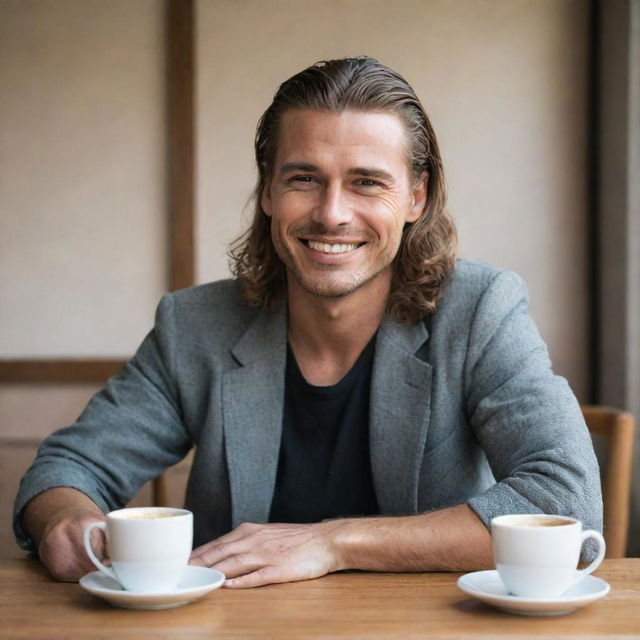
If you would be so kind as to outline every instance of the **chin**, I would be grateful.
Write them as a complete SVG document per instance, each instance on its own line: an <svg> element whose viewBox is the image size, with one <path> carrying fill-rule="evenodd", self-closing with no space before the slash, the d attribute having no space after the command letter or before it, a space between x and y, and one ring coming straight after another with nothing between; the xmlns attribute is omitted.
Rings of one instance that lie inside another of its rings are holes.
<svg viewBox="0 0 640 640"><path fill-rule="evenodd" d="M333 289L325 290L321 289L307 290L310 294L320 298L331 299L338 299L346 297L358 289L356 288L352 289Z"/></svg>
<svg viewBox="0 0 640 640"><path fill-rule="evenodd" d="M299 281L301 288L307 293L317 297L326 298L341 298L347 296L359 288L358 286L347 286L325 285L319 285L316 283L307 283Z"/></svg>
<svg viewBox="0 0 640 640"><path fill-rule="evenodd" d="M367 281L354 280L345 282L330 282L313 280L303 277L299 277L299 273L294 276L298 284L305 292L314 296L324 298L343 298L353 293L362 287Z"/></svg>

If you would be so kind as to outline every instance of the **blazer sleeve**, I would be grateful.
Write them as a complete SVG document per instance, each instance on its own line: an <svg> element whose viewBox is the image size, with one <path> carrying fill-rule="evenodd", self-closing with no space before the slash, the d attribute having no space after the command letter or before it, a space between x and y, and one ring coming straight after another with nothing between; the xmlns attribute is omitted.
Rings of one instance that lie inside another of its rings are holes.
<svg viewBox="0 0 640 640"><path fill-rule="evenodd" d="M487 491L468 500L469 505L489 528L491 518L506 513L553 513L569 515L581 520L586 528L602 530L602 502L599 471L590 436L577 401L565 379L553 374L547 350L528 312L528 295L523 281L513 272L500 272L490 283L479 300L472 323L465 365L465 408L469 422L487 458L496 481Z"/></svg>
<svg viewBox="0 0 640 640"><path fill-rule="evenodd" d="M28 502L43 491L56 487L71 487L87 495L105 512L125 505L138 491L143 484L183 458L191 447L191 440L181 418L181 409L175 381L171 375L174 368L172 345L175 332L172 296L168 294L161 301L157 309L155 326L119 375L111 379L103 390L96 394L75 423L54 433L42 442L34 462L22 479L14 508L14 531L21 548L32 551L34 545L20 526L22 511Z"/></svg>

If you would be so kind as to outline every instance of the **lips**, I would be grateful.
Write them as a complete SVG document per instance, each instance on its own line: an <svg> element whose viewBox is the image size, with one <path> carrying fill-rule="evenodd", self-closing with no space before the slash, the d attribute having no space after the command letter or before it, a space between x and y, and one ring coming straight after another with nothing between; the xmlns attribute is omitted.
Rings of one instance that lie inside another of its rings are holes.
<svg viewBox="0 0 640 640"><path fill-rule="evenodd" d="M359 247L361 243L354 242L350 243L328 243L311 240L307 240L306 243L308 247L321 253L332 254L340 254L352 252Z"/></svg>

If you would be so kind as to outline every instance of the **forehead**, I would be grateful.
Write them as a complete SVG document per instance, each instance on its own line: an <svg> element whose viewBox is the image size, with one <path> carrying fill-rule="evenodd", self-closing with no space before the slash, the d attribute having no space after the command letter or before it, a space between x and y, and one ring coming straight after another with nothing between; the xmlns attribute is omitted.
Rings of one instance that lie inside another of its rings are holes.
<svg viewBox="0 0 640 640"><path fill-rule="evenodd" d="M408 164L409 154L408 136L403 122L399 116L390 111L365 111L347 110L338 112L320 111L305 109L290 109L283 114L280 123L276 156L276 166L293 161L327 160L334 163L338 159L347 163L366 161L392 165L400 163L404 166Z"/></svg>

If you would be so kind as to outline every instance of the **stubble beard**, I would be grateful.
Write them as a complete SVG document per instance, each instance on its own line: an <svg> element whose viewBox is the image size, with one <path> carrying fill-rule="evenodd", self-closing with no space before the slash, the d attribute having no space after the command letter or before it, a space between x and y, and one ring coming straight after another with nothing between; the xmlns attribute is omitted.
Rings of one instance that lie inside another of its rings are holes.
<svg viewBox="0 0 640 640"><path fill-rule="evenodd" d="M294 266L293 268L287 267L287 278L293 277L301 288L306 292L314 296L328 299L345 297L353 293L363 286L369 279L362 279L358 278L358 274L354 274L350 281L340 283L330 282L324 282L322 276L314 278L303 273L302 270ZM320 270L327 273L336 269L325 268ZM327 267L331 267L333 265L327 265Z"/></svg>
<svg viewBox="0 0 640 640"><path fill-rule="evenodd" d="M280 256L286 268L288 283L292 277L296 281L300 288L310 295L326 299L343 298L352 294L381 277L392 268L392 263L383 265L372 273L358 271L352 274L348 279L336 282L331 276L331 272L340 270L338 265L317 265L316 270L320 273L314 274L309 274L298 266L289 256L284 260ZM323 277L324 272L328 277Z"/></svg>

